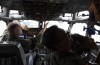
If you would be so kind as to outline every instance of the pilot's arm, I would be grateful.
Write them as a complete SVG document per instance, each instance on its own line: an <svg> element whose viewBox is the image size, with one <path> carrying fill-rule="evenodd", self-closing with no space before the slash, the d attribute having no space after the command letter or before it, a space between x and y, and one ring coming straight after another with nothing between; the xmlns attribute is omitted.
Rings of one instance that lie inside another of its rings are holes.
<svg viewBox="0 0 100 65"><path fill-rule="evenodd" d="M36 44L37 44L41 43L43 34L45 31L48 24L49 23L44 22L44 28L40 31L36 37L35 36Z"/></svg>
<svg viewBox="0 0 100 65"><path fill-rule="evenodd" d="M40 44L42 40L42 36L44 32L45 31L48 24L49 23L45 23L45 26L39 33L35 38L29 39L19 39L15 40L19 42L20 43L21 43L22 46L26 54L27 53L28 53L30 49L34 49L37 44L38 46L39 42Z"/></svg>

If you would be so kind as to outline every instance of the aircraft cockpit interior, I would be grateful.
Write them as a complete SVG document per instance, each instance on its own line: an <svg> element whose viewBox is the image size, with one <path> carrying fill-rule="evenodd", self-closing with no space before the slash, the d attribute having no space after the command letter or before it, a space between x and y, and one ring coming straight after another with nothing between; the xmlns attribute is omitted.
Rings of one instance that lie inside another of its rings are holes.
<svg viewBox="0 0 100 65"><path fill-rule="evenodd" d="M100 11L99 13L100 7L100 1L98 0L0 0L0 65L100 65Z"/></svg>

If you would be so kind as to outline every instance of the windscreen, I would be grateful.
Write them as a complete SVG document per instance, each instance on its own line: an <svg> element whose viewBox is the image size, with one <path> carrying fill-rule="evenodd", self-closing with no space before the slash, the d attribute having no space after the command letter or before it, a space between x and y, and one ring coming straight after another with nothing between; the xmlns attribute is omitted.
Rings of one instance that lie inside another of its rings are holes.
<svg viewBox="0 0 100 65"><path fill-rule="evenodd" d="M45 22L49 22L47 26L47 28L51 27L51 26L55 25L64 30L67 31L69 26L68 22L62 21L64 22L60 21L47 21Z"/></svg>
<svg viewBox="0 0 100 65"><path fill-rule="evenodd" d="M30 20L20 20L20 23L21 25L25 25L29 28L38 28L39 26L39 22L38 21Z"/></svg>
<svg viewBox="0 0 100 65"><path fill-rule="evenodd" d="M99 35L100 30L100 26L95 25L94 28L96 29L95 33L97 34L91 36L94 40L96 42L100 42L100 33Z"/></svg>

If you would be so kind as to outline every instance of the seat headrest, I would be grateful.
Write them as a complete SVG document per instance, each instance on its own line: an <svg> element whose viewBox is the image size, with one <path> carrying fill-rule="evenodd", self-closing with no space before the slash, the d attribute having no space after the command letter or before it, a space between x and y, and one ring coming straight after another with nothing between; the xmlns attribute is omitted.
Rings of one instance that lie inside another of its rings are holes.
<svg viewBox="0 0 100 65"><path fill-rule="evenodd" d="M20 43L9 41L5 42L0 42L0 58L3 58L16 56L16 57L18 61L18 65L26 65L26 60L25 56L24 51Z"/></svg>

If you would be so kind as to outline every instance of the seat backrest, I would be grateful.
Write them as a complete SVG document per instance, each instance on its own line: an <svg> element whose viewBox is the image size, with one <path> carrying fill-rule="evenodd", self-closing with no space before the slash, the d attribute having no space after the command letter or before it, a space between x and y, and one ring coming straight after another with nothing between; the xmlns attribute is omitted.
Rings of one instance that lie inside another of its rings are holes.
<svg viewBox="0 0 100 65"><path fill-rule="evenodd" d="M100 65L100 51L98 51L98 54L94 62L97 63L99 63Z"/></svg>
<svg viewBox="0 0 100 65"><path fill-rule="evenodd" d="M26 60L25 56L24 51L20 43L8 41L6 42L0 42L0 59L3 58L3 59L6 58L11 58L16 57L17 64L14 65L26 65ZM0 65L1 65L1 64L0 63ZM8 64L7 63L7 65L8 65Z"/></svg>

